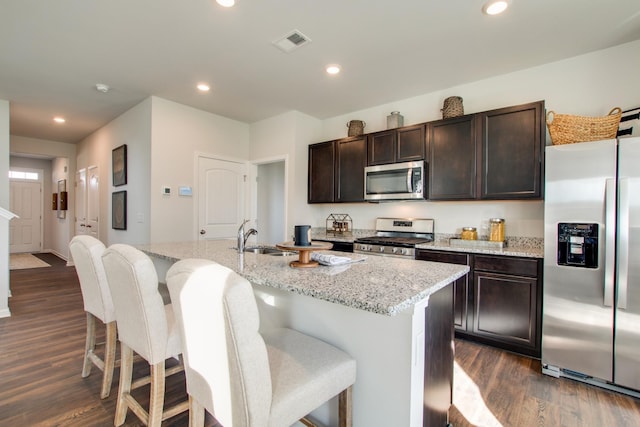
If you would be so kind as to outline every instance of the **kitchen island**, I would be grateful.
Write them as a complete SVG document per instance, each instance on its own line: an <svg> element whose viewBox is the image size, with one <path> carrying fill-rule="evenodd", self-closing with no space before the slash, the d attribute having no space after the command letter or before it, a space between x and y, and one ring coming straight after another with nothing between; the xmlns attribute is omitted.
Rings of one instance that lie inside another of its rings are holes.
<svg viewBox="0 0 640 427"><path fill-rule="evenodd" d="M234 240L154 244L137 247L153 258L161 280L171 265L178 260L188 258L201 258L213 260L232 269L252 283L260 311L262 331L274 327L291 327L330 343L350 354L357 362L357 376L353 391L353 426L417 426L430 425L430 411L446 412L449 403L443 406L442 397L451 391L452 355L452 300L451 283L469 271L467 266L384 257L368 257L362 262L347 265L299 269L290 267L289 262L297 256L277 256L251 253L237 254ZM325 425L337 425L337 404L330 402L312 413L310 417ZM346 254L328 251L323 253L343 256ZM358 259L364 256L351 254L351 258Z"/></svg>

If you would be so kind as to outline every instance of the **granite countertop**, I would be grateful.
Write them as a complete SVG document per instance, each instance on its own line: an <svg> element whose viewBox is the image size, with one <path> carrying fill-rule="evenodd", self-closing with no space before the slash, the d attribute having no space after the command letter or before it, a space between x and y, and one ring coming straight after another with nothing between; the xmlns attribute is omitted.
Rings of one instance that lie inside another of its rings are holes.
<svg viewBox="0 0 640 427"><path fill-rule="evenodd" d="M494 248L467 246L451 245L450 239L460 237L452 234L435 234L435 242L417 245L416 248L426 250L439 250L481 254L525 257L536 258L543 258L544 254L543 239L539 238L521 237L507 237L506 245L502 248ZM351 233L332 233L320 228L312 229L312 239L333 242L340 242L353 243L357 238L375 235L375 230L355 230Z"/></svg>
<svg viewBox="0 0 640 427"><path fill-rule="evenodd" d="M319 252L340 256L348 256L354 260L366 258L363 262L331 267L321 266L314 268L291 268L289 262L297 259L297 255L289 256L274 256L263 254L245 253L241 255L234 249L236 240L210 240L198 242L164 243L136 246L148 255L174 262L181 259L192 258L210 259L228 267L240 274L252 283L301 294L350 307L384 315L393 316L412 307L417 303L468 272L469 268L465 266L390 257L370 256L330 251Z"/></svg>
<svg viewBox="0 0 640 427"><path fill-rule="evenodd" d="M502 248L490 248L458 246L452 246L448 240L440 240L435 242L416 245L416 249L431 250L439 250L450 251L479 254L510 256L513 256L535 258L544 258L544 250L542 246L517 245L512 243Z"/></svg>

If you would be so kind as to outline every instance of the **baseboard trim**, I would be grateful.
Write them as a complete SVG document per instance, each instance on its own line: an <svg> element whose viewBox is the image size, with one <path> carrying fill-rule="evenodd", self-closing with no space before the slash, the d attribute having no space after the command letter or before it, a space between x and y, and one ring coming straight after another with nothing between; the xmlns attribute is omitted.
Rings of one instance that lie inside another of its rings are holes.
<svg viewBox="0 0 640 427"><path fill-rule="evenodd" d="M0 312L0 318L10 317L11 316L11 312L10 312L9 308L5 308L7 309L1 309Z"/></svg>

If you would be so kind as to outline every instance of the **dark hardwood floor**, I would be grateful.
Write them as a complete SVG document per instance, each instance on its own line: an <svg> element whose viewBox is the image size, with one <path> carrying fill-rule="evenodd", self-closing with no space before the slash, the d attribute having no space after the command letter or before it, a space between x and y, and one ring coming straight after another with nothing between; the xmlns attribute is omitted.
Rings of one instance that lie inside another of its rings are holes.
<svg viewBox="0 0 640 427"><path fill-rule="evenodd" d="M0 426L112 426L118 382L118 368L115 374L110 397L100 400L101 373L96 367L85 380L80 376L85 335L85 318L80 290L74 267L66 267L64 261L50 254L38 254L52 267L10 271L12 295L8 303L13 317L0 319ZM630 397L565 379L554 379L541 374L539 361L457 339L454 404L450 412L450 421L455 426L640 426L640 401ZM167 379L168 404L186 398L183 373ZM188 426L186 413L166 421L162 426ZM130 411L125 426L142 425ZM144 387L135 393L146 404L148 387ZM142 361L135 369L140 376L148 370ZM208 414L206 426L219 426Z"/></svg>
<svg viewBox="0 0 640 427"><path fill-rule="evenodd" d="M89 377L81 378L86 322L80 289L74 267L67 267L65 261L51 254L37 254L38 257L49 263L51 267L10 271L12 296L8 302L12 317L0 319L0 426L113 426L119 371L116 367L110 396L102 401L99 397L101 382L101 371L94 366ZM183 372L167 378L167 405L187 398ZM188 426L188 412L164 421L163 426ZM143 405L148 405L148 385L133 392ZM142 360L135 364L135 377L148 374L148 364ZM125 426L142 426L141 422L129 410ZM205 426L209 427L220 426L208 415ZM98 327L98 342L103 341L104 328Z"/></svg>

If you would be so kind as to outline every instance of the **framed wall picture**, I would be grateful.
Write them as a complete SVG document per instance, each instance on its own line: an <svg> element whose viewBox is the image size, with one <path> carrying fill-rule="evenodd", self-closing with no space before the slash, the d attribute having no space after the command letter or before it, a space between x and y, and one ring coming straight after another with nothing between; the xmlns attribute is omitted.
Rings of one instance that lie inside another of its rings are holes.
<svg viewBox="0 0 640 427"><path fill-rule="evenodd" d="M127 184L127 146L128 145L124 144L112 150L112 172L113 186L119 186Z"/></svg>
<svg viewBox="0 0 640 427"><path fill-rule="evenodd" d="M125 191L112 192L112 228L118 230L127 230L127 192Z"/></svg>

